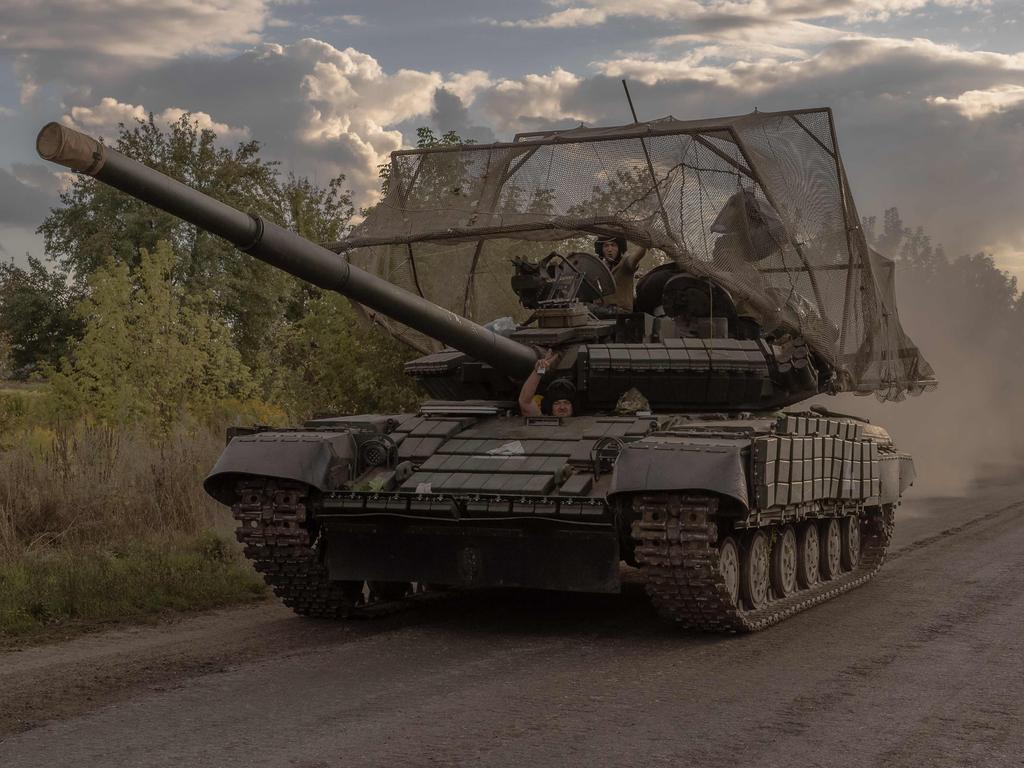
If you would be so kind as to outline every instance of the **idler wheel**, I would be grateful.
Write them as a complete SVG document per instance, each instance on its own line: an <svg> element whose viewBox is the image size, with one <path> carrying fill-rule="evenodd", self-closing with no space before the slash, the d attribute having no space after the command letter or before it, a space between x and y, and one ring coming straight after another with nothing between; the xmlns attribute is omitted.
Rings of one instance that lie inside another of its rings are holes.
<svg viewBox="0 0 1024 768"><path fill-rule="evenodd" d="M772 548L771 565L771 584L777 598L785 598L795 593L797 589L797 574L798 552L796 533L791 525L785 525Z"/></svg>
<svg viewBox="0 0 1024 768"><path fill-rule="evenodd" d="M820 573L823 580L830 580L836 578L840 572L842 543L839 521L833 518L823 521L820 532Z"/></svg>
<svg viewBox="0 0 1024 768"><path fill-rule="evenodd" d="M851 570L859 564L861 550L860 527L859 517L855 514L844 517L840 525L842 546L841 557L841 564L843 569L847 571Z"/></svg>
<svg viewBox="0 0 1024 768"><path fill-rule="evenodd" d="M770 547L767 537L763 531L755 531L748 540L742 564L741 581L741 586L745 602L750 609L755 610L765 607L768 603Z"/></svg>
<svg viewBox="0 0 1024 768"><path fill-rule="evenodd" d="M797 577L800 586L805 589L812 588L820 582L820 576L819 567L821 554L818 527L812 520L801 524L797 538Z"/></svg>
<svg viewBox="0 0 1024 768"><path fill-rule="evenodd" d="M725 537L719 545L719 566L722 577L733 605L738 605L740 588L741 574L740 555L738 546L732 537Z"/></svg>

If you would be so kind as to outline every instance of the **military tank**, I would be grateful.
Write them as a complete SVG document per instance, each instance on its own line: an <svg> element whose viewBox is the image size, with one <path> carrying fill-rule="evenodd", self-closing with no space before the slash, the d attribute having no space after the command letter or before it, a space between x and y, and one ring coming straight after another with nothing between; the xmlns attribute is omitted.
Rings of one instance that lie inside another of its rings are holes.
<svg viewBox="0 0 1024 768"><path fill-rule="evenodd" d="M209 494L232 509L246 553L284 603L301 615L336 618L375 615L451 588L523 587L615 594L627 578L639 578L661 616L684 627L715 631L756 631L866 582L884 560L901 496L914 479L913 462L879 425L803 402L817 395L853 392L894 399L935 386L935 376L901 328L895 306L892 263L866 247L827 108L696 121L660 120L620 127L520 134L511 142L405 151L393 154L387 194L345 242L319 244L218 202L62 125L51 123L38 134L38 154L161 208L314 285L350 297L373 322L424 353L405 366L429 397L415 413L352 415L313 419L292 429L232 428L225 451L204 482ZM659 256L625 307L613 300L621 273L581 244L590 236L616 239ZM572 416L520 415L521 385L535 375L539 394L571 401ZM562 353L548 370L537 362L551 348Z"/></svg>

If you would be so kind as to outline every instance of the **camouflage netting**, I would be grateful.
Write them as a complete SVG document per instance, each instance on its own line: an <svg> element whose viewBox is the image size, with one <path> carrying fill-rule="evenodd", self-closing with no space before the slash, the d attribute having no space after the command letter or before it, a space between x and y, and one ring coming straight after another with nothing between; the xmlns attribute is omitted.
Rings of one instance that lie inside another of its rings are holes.
<svg viewBox="0 0 1024 768"><path fill-rule="evenodd" d="M542 255L552 250L588 249L591 234L622 234L635 245L659 250L693 274L710 277L730 291L742 312L756 318L767 331L800 333L836 370L836 388L894 399L934 386L934 373L901 328L896 309L892 263L867 247L836 145L830 110L818 109L686 122L668 118L635 125L519 135L514 142L397 152L392 157L387 194L346 242L334 244L352 263L481 323L504 315L523 316L509 285L511 255ZM430 339L378 316L394 335L425 351L436 348Z"/></svg>

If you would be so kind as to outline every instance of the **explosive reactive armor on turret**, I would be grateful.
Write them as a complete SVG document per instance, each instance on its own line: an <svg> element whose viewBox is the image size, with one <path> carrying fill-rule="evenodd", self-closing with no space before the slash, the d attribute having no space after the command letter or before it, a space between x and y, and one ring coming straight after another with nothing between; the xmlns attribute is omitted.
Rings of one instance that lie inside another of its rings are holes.
<svg viewBox="0 0 1024 768"><path fill-rule="evenodd" d="M319 246L258 217L241 213L56 123L39 133L38 153L181 217L276 267L352 299L387 330L425 352L406 367L432 397L414 414L345 416L313 420L294 430L237 429L205 483L209 493L233 509L247 554L285 602L301 614L338 617L379 612L415 599L426 585L540 588L615 593L622 584L621 560L636 566L659 613L681 625L716 630L756 630L866 581L883 560L900 496L913 479L913 465L881 428L824 410L777 411L821 392L872 391L891 399L935 385L933 375L898 325L890 264L863 243L827 109L686 122L665 119L632 126L519 135L514 142L394 153L387 195L348 241ZM603 260L579 249L542 255L543 242L576 240L585 234L624 236L667 257L638 281L633 312L601 302L616 289ZM519 387L548 346L564 352L539 389L573 393L574 417L520 417L515 406Z"/></svg>

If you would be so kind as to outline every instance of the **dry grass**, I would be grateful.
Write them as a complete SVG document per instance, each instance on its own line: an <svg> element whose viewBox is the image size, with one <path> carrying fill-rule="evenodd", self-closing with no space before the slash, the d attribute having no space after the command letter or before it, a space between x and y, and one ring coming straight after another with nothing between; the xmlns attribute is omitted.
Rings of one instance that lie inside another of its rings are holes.
<svg viewBox="0 0 1024 768"><path fill-rule="evenodd" d="M14 444L0 454L0 554L7 555L44 548L115 543L173 535L191 535L224 521L226 512L202 491L202 479L224 445L210 430L180 431L162 437L137 429L119 429L102 426L82 425L52 429L30 428L14 436Z"/></svg>
<svg viewBox="0 0 1024 768"><path fill-rule="evenodd" d="M80 424L53 428L27 426L3 434L3 448L0 452L0 636L35 632L57 622L106 620L169 609L202 608L250 598L264 590L227 533L231 526L229 512L205 495L201 481L224 445L219 433L207 428L181 429L161 435L140 429Z"/></svg>

